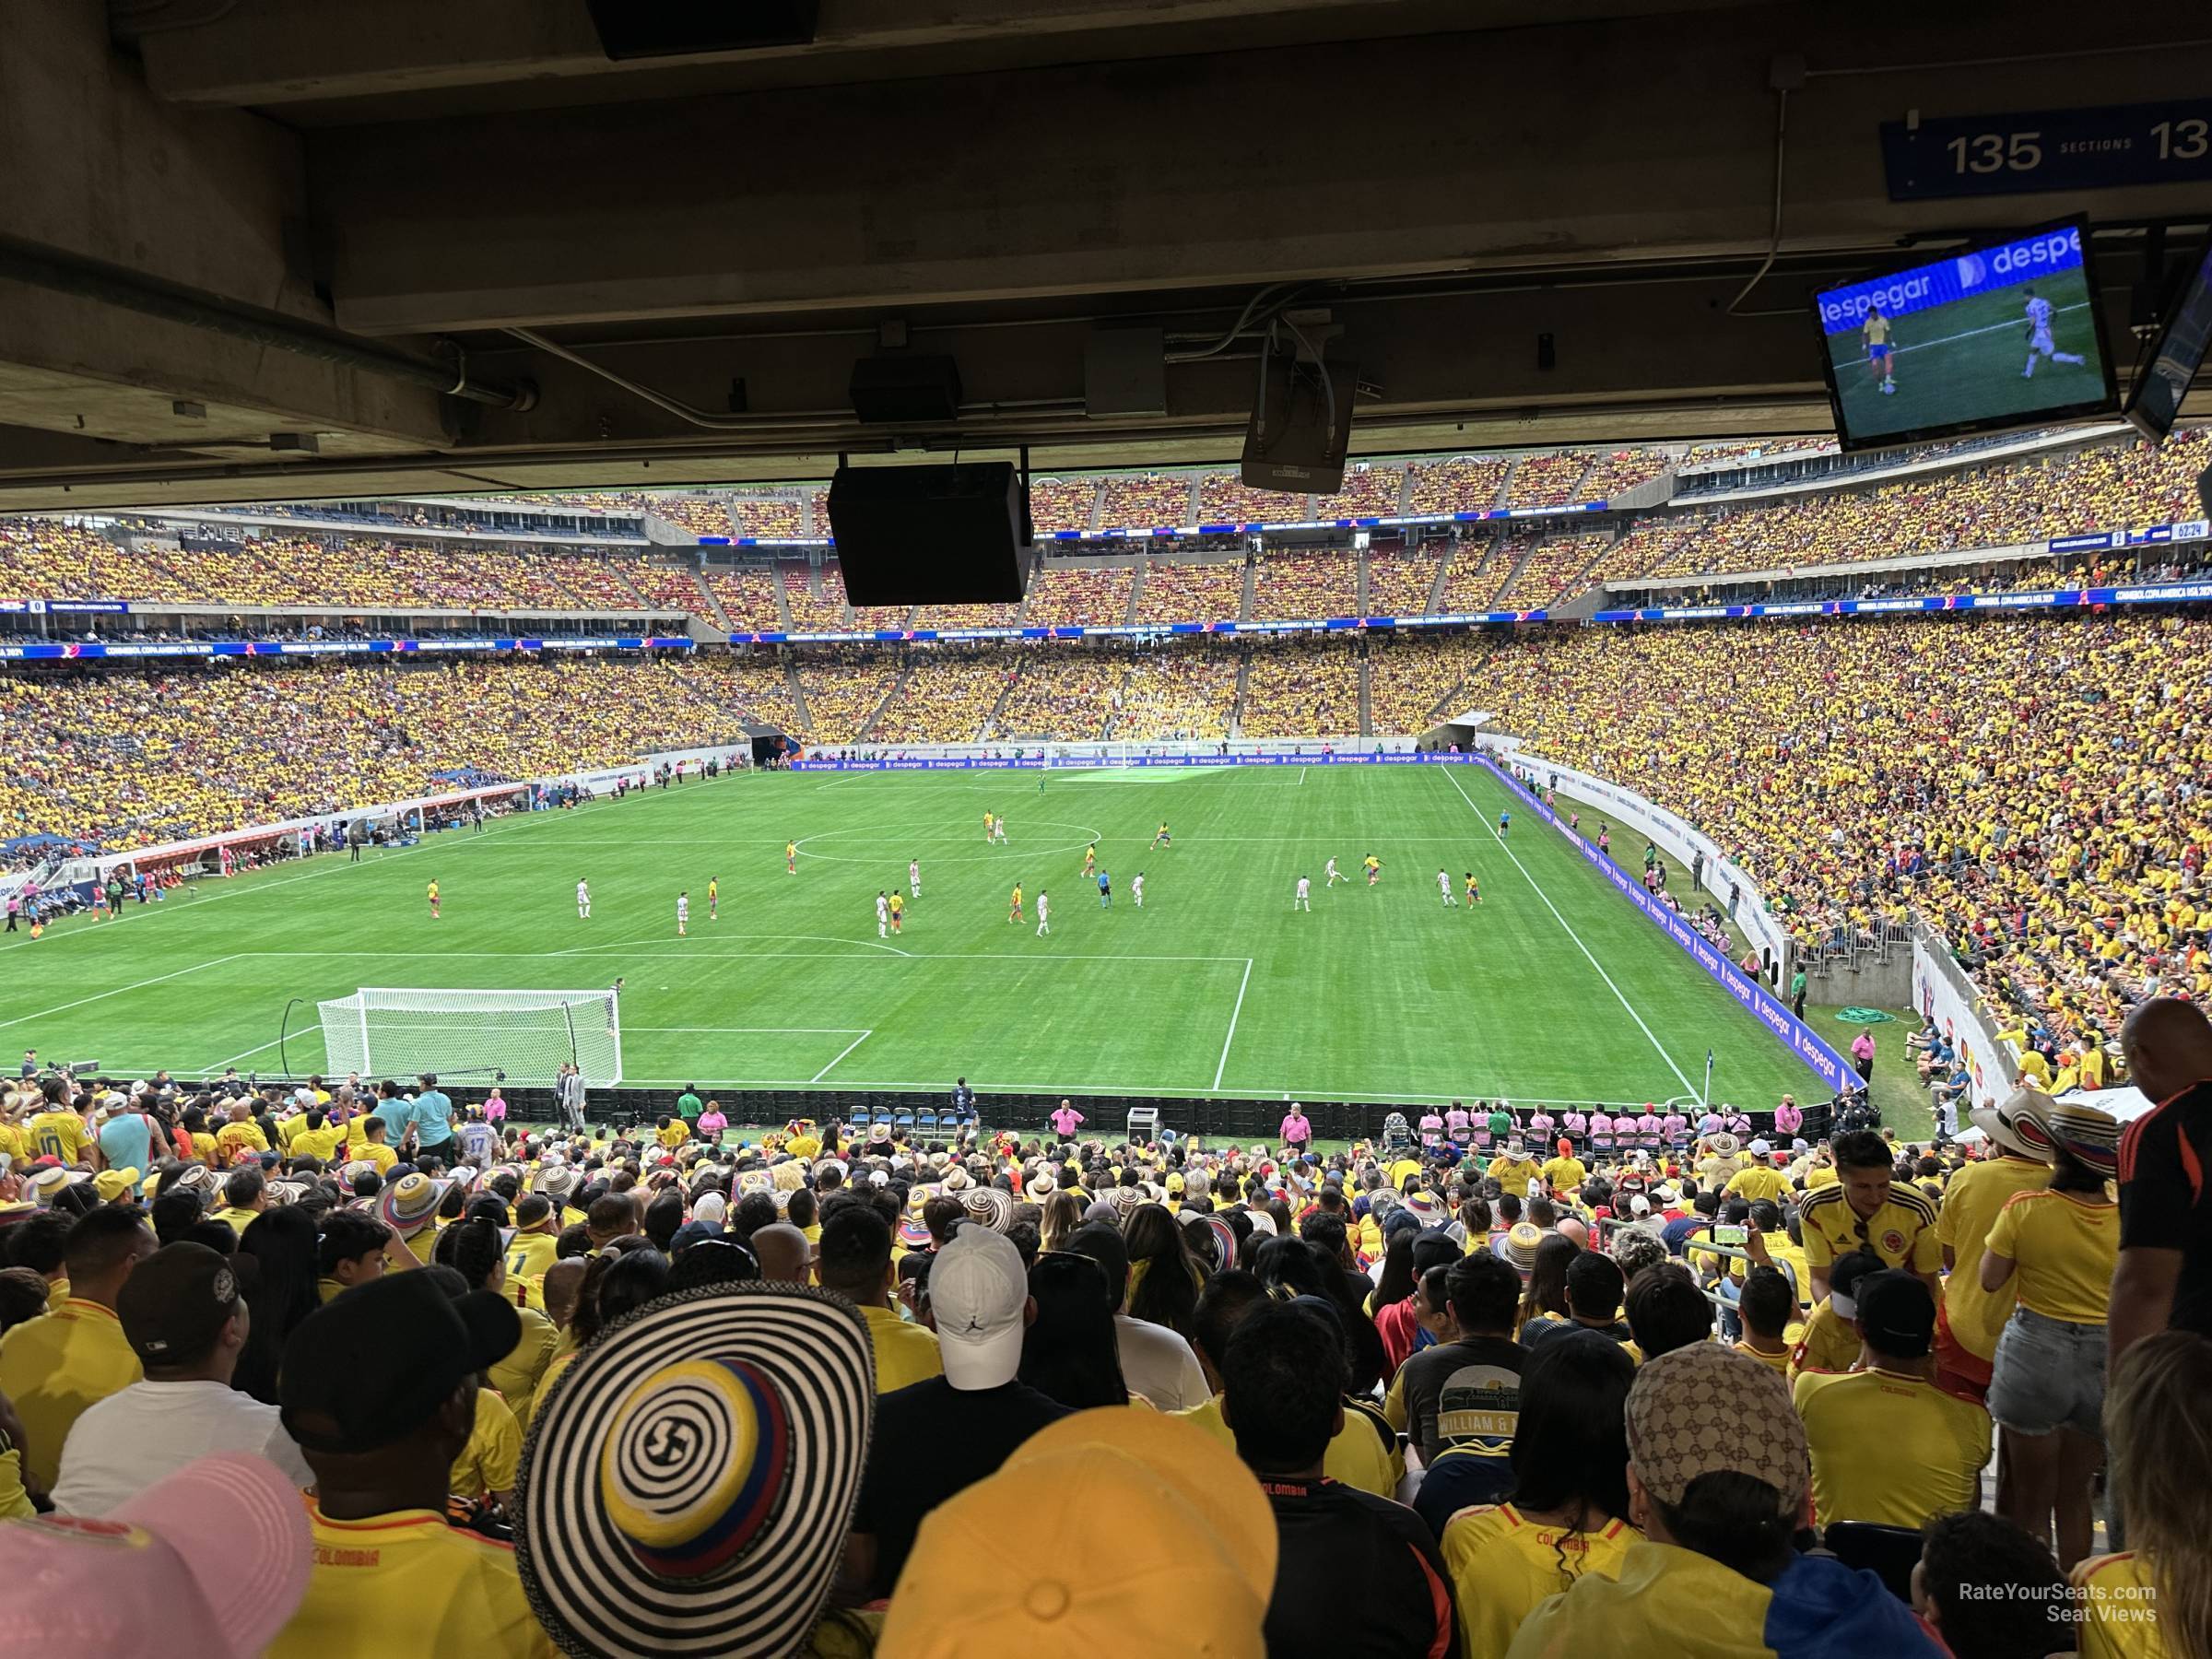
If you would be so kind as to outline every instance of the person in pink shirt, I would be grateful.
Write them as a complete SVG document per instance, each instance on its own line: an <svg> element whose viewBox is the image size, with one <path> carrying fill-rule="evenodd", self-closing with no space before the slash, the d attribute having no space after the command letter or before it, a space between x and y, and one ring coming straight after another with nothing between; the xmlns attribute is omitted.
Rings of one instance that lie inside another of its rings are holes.
<svg viewBox="0 0 2212 1659"><path fill-rule="evenodd" d="M1610 1148L1615 1134L1615 1119L1601 1106L1589 1116L1589 1133L1593 1145Z"/></svg>
<svg viewBox="0 0 2212 1659"><path fill-rule="evenodd" d="M1528 1122L1528 1132L1531 1139L1541 1145L1550 1143L1556 1127L1555 1119L1547 1112L1540 1109L1532 1114Z"/></svg>
<svg viewBox="0 0 2212 1659"><path fill-rule="evenodd" d="M1794 1136L1802 1127L1805 1114L1791 1096L1784 1095L1774 1112L1774 1127L1779 1136Z"/></svg>
<svg viewBox="0 0 2212 1659"><path fill-rule="evenodd" d="M1279 1127L1279 1135L1282 1142L1293 1154L1304 1151L1312 1141L1312 1126L1299 1103L1293 1102Z"/></svg>
<svg viewBox="0 0 2212 1659"><path fill-rule="evenodd" d="M1647 1102L1643 1111L1636 1119L1636 1129L1639 1135L1651 1136L1658 1135L1662 1129L1662 1120L1653 1109L1653 1103Z"/></svg>
<svg viewBox="0 0 2212 1659"><path fill-rule="evenodd" d="M1571 1109L1562 1114L1560 1125L1566 1134L1579 1141L1586 1140L1591 1129L1591 1121L1588 1114Z"/></svg>
<svg viewBox="0 0 2212 1659"><path fill-rule="evenodd" d="M482 1112L485 1122L494 1125L503 1124L508 1114L508 1105L496 1083L483 1103Z"/></svg>
<svg viewBox="0 0 2212 1659"><path fill-rule="evenodd" d="M1050 1114L1049 1121L1057 1137L1064 1142L1071 1141L1079 1126L1086 1121L1083 1114L1074 1109L1070 1100L1064 1099L1059 1107Z"/></svg>
<svg viewBox="0 0 2212 1659"><path fill-rule="evenodd" d="M1454 1100L1445 1113L1444 1118L1447 1134L1453 1142L1463 1147L1468 1142L1471 1122L1470 1115L1460 1101Z"/></svg>
<svg viewBox="0 0 2212 1659"><path fill-rule="evenodd" d="M1443 1119L1431 1108L1422 1115L1418 1124L1422 1144L1426 1148L1435 1148L1442 1139Z"/></svg>
<svg viewBox="0 0 2212 1659"><path fill-rule="evenodd" d="M1679 1111L1670 1110L1661 1121L1661 1133L1663 1137L1671 1143L1686 1138L1688 1132L1688 1119Z"/></svg>
<svg viewBox="0 0 2212 1659"><path fill-rule="evenodd" d="M708 1146L719 1147L723 1133L728 1128L726 1116L716 1102L709 1101L698 1120L696 1125L699 1135Z"/></svg>

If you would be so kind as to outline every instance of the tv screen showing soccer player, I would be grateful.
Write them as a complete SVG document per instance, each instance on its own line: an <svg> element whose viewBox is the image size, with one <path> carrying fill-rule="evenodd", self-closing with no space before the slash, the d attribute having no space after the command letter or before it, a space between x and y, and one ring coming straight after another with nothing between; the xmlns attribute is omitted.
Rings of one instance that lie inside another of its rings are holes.
<svg viewBox="0 0 2212 1659"><path fill-rule="evenodd" d="M1847 451L2112 410L2118 398L2079 220L1984 243L1821 292L1814 300L1839 438Z"/></svg>

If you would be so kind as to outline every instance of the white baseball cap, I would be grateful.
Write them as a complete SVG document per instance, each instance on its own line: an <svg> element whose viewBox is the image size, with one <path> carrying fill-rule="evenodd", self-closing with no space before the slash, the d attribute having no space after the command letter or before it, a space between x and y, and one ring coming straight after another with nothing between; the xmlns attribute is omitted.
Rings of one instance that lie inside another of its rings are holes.
<svg viewBox="0 0 2212 1659"><path fill-rule="evenodd" d="M936 1253L929 1275L929 1291L946 1379L957 1390L986 1390L1013 1381L1020 1362L1028 1316L1029 1290L1020 1251L1008 1237L987 1227L968 1223L957 1228L952 1239Z"/></svg>
<svg viewBox="0 0 2212 1659"><path fill-rule="evenodd" d="M1769 1142L1762 1138L1752 1140L1747 1150L1754 1158L1761 1159L1769 1158L1771 1153L1771 1147Z"/></svg>

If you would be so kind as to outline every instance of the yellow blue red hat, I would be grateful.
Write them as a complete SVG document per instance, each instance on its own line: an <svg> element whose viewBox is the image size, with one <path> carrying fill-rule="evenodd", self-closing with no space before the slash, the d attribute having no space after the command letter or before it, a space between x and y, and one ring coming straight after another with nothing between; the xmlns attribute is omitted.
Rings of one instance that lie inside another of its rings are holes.
<svg viewBox="0 0 2212 1659"><path fill-rule="evenodd" d="M605 1331L567 1370L532 1424L517 1489L516 1560L533 1612L564 1653L623 1659L733 1653L784 1656L801 1652L826 1603L845 1544L865 1461L876 1392L867 1326L849 1302L809 1288L753 1282L706 1287L656 1300Z"/></svg>

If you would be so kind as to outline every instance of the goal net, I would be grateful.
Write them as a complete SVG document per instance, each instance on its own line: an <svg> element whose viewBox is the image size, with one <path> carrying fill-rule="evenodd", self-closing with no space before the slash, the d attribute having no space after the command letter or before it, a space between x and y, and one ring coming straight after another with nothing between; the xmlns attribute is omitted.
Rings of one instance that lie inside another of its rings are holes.
<svg viewBox="0 0 2212 1659"><path fill-rule="evenodd" d="M402 1077L428 1073L463 1075L500 1073L516 1084L550 1086L563 1062L574 1063L590 1087L607 1087L622 1080L618 997L613 990L571 991L445 989L374 987L318 1004L329 1074Z"/></svg>

